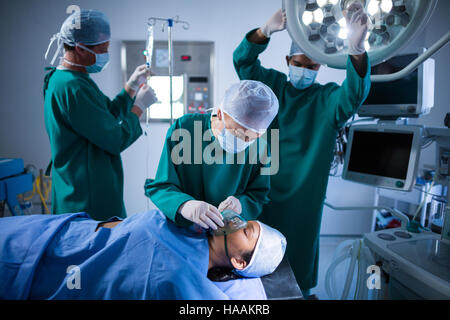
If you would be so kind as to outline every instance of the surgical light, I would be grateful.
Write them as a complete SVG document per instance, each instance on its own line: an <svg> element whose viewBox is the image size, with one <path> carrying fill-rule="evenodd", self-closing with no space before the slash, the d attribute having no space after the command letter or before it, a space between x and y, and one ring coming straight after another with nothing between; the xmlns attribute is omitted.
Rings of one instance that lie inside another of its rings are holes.
<svg viewBox="0 0 450 320"><path fill-rule="evenodd" d="M371 0L368 5L367 10L368 14L372 15L373 16L377 14L379 12L380 8L380 2L377 0Z"/></svg>
<svg viewBox="0 0 450 320"><path fill-rule="evenodd" d="M306 5L305 10L309 11L313 11L318 8L318 3L317 5L316 0L305 0L307 1Z"/></svg>
<svg viewBox="0 0 450 320"><path fill-rule="evenodd" d="M392 0L382 0L380 6L381 10L386 13L389 13L392 9L393 5Z"/></svg>
<svg viewBox="0 0 450 320"><path fill-rule="evenodd" d="M338 34L338 37L345 40L346 39L347 39L348 34L348 30L345 28L341 28Z"/></svg>
<svg viewBox="0 0 450 320"><path fill-rule="evenodd" d="M318 9L313 12L314 16L314 21L318 23L322 23L324 17L323 12L321 9Z"/></svg>
<svg viewBox="0 0 450 320"><path fill-rule="evenodd" d="M317 3L319 7L323 7L329 4L334 5L336 5L337 4L339 0L317 0Z"/></svg>
<svg viewBox="0 0 450 320"><path fill-rule="evenodd" d="M345 40L346 38L347 40L348 32L348 31L345 18L341 18L338 22L340 28L339 30L338 37Z"/></svg>
<svg viewBox="0 0 450 320"><path fill-rule="evenodd" d="M305 25L309 25L314 22L317 23L321 24L323 21L323 13L321 9L318 9L312 12L310 11L306 11L303 13L302 20Z"/></svg>
<svg viewBox="0 0 450 320"><path fill-rule="evenodd" d="M336 68L345 69L348 57L348 45L347 41L348 33L343 12L347 12L350 17L352 12L348 10L353 3L360 2L369 16L369 31L365 42L365 46L372 65L376 65L390 58L398 52L419 32L424 28L436 6L438 0L319 0L315 1L305 0L283 0L283 7L287 17L287 29L292 39L305 54L321 64ZM449 33L433 48L433 52L428 52L428 57L448 42ZM313 10L307 10L307 6L314 2L318 7Z"/></svg>
<svg viewBox="0 0 450 320"><path fill-rule="evenodd" d="M303 14L302 20L305 25L310 25L313 21L313 13L309 11L305 11Z"/></svg>
<svg viewBox="0 0 450 320"><path fill-rule="evenodd" d="M336 22L336 17L334 16L333 7L332 5L328 5L324 7L324 14L323 23L328 26Z"/></svg>

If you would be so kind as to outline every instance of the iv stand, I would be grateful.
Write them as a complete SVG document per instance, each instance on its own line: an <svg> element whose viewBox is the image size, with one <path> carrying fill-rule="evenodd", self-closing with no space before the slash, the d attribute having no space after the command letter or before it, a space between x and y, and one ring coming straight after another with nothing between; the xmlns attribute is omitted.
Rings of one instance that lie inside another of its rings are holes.
<svg viewBox="0 0 450 320"><path fill-rule="evenodd" d="M168 30L168 55L169 83L170 105L170 125L174 124L173 123L173 95L172 91L173 89L172 85L173 71L173 50L172 29L174 23L182 23L184 31L189 29L189 23L178 19L178 15L174 18L169 18L169 19L154 17L149 17L147 24L152 27L156 24L157 21L164 21L162 31L164 31L165 24L167 24Z"/></svg>

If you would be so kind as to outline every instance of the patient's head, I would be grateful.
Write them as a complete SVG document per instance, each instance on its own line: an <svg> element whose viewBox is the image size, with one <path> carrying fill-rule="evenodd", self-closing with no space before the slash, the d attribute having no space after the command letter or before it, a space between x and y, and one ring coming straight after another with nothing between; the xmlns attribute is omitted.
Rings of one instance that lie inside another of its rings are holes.
<svg viewBox="0 0 450 320"><path fill-rule="evenodd" d="M236 274L246 277L260 277L273 272L279 264L283 258L286 246L286 239L280 232L258 221L248 221L246 227L225 236L212 236L209 238L210 256L210 270L213 274L218 269L232 271Z"/></svg>

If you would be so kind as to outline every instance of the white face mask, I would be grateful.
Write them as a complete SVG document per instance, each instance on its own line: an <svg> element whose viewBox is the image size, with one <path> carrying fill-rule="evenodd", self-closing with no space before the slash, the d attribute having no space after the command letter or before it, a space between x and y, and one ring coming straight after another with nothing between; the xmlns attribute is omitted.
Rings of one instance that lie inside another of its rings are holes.
<svg viewBox="0 0 450 320"><path fill-rule="evenodd" d="M224 150L229 153L238 153L244 150L256 140L254 140L247 142L241 139L234 135L226 129L224 118L222 115L223 128L221 132L217 136L219 143Z"/></svg>

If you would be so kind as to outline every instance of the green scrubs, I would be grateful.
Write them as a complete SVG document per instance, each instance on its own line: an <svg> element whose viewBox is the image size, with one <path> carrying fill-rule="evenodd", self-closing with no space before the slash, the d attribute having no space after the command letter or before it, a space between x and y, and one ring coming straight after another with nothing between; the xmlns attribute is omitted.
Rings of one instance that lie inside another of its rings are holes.
<svg viewBox="0 0 450 320"><path fill-rule="evenodd" d="M268 195L270 187L270 175L260 175L261 169L266 167L267 157L267 144L264 139L259 139L239 154L232 154L225 152L212 134L210 116L206 114L187 114L180 118L169 128L158 167L155 179L147 179L145 185L145 193L160 210L170 219L179 225L186 226L193 224L178 213L179 208L185 201L196 200L204 201L216 207L229 196L234 196L239 199L242 206L242 216L249 220L255 219L261 212L262 206L268 202ZM259 142L261 153L250 152L250 148L256 147ZM244 157L245 161L238 162L238 157ZM256 155L263 161L256 161ZM182 136L176 139L177 134Z"/></svg>
<svg viewBox="0 0 450 320"><path fill-rule="evenodd" d="M49 136L52 155L52 213L57 214L85 211L95 220L105 220L112 216L126 217L125 208L123 202L123 171L120 153L130 145L143 133L137 116L130 112L134 101L124 89L112 101L103 94L88 74L80 72L50 68L50 72L46 76L44 82L44 109L46 130Z"/></svg>
<svg viewBox="0 0 450 320"><path fill-rule="evenodd" d="M317 279L319 248L319 237L323 205L327 187L329 172L334 150L337 132L356 111L368 95L370 88L370 65L366 54L367 70L363 79L359 76L349 57L347 65L347 77L342 86L332 83L322 85L315 83L307 89L301 90L294 88L284 73L262 67L258 57L267 47L269 40L264 44L253 44L246 39L254 31L250 31L235 51L233 57L235 67L240 79L258 80L271 87L279 100L279 113L269 128L279 129L280 139L280 168L278 173L271 177L270 203L264 206L260 220L277 229L287 237L287 254L297 280L302 290L307 290L317 285Z"/></svg>

